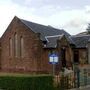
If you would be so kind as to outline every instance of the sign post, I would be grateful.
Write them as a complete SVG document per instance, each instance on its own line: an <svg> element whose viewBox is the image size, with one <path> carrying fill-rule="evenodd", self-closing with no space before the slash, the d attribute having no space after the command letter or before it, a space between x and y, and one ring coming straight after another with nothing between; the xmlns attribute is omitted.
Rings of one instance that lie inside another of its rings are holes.
<svg viewBox="0 0 90 90"><path fill-rule="evenodd" d="M59 63L58 62L58 55L56 54L50 54L49 57L49 61L53 66L53 77L55 74L55 64Z"/></svg>

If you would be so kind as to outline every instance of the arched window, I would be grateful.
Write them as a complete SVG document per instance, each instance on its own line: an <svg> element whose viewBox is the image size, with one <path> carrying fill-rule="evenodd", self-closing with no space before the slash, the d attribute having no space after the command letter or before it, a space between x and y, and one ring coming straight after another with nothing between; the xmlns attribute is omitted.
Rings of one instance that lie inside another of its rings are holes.
<svg viewBox="0 0 90 90"><path fill-rule="evenodd" d="M18 55L18 41L17 34L15 32L14 39L14 52L16 58Z"/></svg>
<svg viewBox="0 0 90 90"><path fill-rule="evenodd" d="M22 35L20 38L20 56L23 57L24 53L24 41Z"/></svg>
<svg viewBox="0 0 90 90"><path fill-rule="evenodd" d="M12 56L12 38L9 38L9 56Z"/></svg>

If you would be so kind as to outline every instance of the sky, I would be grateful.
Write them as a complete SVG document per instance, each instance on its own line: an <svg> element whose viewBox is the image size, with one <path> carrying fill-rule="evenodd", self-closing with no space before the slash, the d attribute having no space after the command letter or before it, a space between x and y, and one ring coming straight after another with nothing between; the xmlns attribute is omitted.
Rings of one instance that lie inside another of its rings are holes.
<svg viewBox="0 0 90 90"><path fill-rule="evenodd" d="M51 25L51 26L56 28L63 29L72 35L74 35L84 31L86 31L86 29L88 25L89 22L90 24L90 0L0 0L0 35L1 37L3 33L4 33L11 21L14 17L15 16L19 17L19 18L34 22L45 25Z"/></svg>

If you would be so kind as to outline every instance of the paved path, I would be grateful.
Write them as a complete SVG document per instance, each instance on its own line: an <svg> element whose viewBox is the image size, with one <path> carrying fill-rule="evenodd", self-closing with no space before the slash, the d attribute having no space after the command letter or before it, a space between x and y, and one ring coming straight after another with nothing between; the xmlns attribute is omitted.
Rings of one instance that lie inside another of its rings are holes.
<svg viewBox="0 0 90 90"><path fill-rule="evenodd" d="M90 87L86 88L80 90L90 90Z"/></svg>
<svg viewBox="0 0 90 90"><path fill-rule="evenodd" d="M90 85L82 87L79 88L71 89L69 90L90 90Z"/></svg>

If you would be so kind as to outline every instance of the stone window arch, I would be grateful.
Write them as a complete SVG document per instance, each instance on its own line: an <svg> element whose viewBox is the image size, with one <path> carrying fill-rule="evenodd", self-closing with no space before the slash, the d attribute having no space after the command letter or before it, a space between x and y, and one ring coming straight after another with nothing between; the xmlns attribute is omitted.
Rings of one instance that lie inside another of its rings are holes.
<svg viewBox="0 0 90 90"><path fill-rule="evenodd" d="M10 36L9 41L9 56L12 56L13 51L13 47L12 38Z"/></svg>
<svg viewBox="0 0 90 90"><path fill-rule="evenodd" d="M17 33L15 33L14 36L14 53L15 57L18 57L18 40Z"/></svg>
<svg viewBox="0 0 90 90"><path fill-rule="evenodd" d="M24 40L22 36L20 38L20 57L23 57L24 55Z"/></svg>

